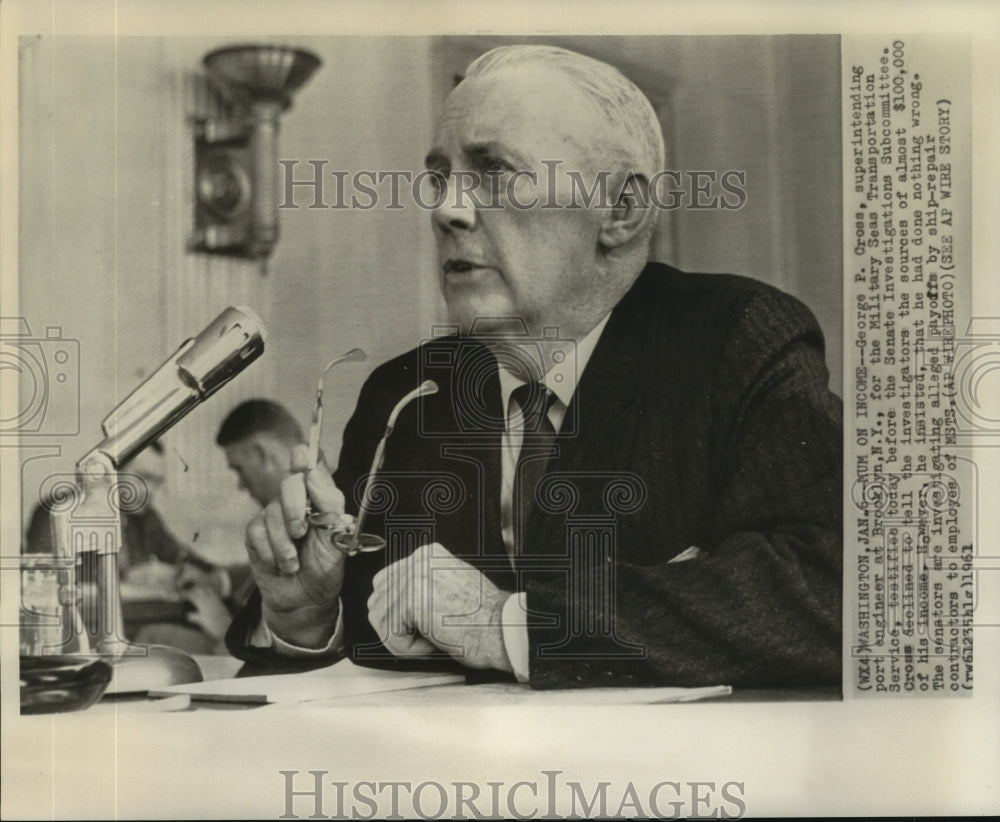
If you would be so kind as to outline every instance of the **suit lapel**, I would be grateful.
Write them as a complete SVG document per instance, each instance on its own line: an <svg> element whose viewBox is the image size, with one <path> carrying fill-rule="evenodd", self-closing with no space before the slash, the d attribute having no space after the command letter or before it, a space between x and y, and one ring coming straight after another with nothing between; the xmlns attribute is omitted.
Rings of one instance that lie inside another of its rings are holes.
<svg viewBox="0 0 1000 822"><path fill-rule="evenodd" d="M627 413L637 400L641 376L644 372L643 357L647 348L641 340L646 328L641 291L643 275L615 308L578 382L559 436L560 454L552 464L552 470L598 469L605 461L594 457L629 445L638 417L636 413Z"/></svg>

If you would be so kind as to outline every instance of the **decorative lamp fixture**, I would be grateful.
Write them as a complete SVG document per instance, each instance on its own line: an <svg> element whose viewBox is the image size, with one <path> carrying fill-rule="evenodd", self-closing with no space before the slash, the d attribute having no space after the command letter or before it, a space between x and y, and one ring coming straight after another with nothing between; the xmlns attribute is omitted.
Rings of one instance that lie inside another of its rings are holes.
<svg viewBox="0 0 1000 822"><path fill-rule="evenodd" d="M225 114L196 121L195 164L195 230L192 245L195 250L253 258L267 258L278 239L277 197L278 175L277 137L280 114L290 106L293 94L304 85L321 63L316 55L303 49L270 45L237 45L212 51L202 59L208 75L229 106Z"/></svg>

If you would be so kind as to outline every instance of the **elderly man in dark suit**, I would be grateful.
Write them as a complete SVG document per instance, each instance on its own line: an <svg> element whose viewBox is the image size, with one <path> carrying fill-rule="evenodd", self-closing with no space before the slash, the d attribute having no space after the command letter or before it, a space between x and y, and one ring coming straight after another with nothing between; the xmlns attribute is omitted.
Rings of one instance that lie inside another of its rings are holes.
<svg viewBox="0 0 1000 822"><path fill-rule="evenodd" d="M441 185L433 222L440 258L439 283L457 334L432 340L375 370L360 394L333 479L323 465L310 470L303 449L292 456L295 470L282 495L248 526L247 548L259 591L229 634L230 648L248 660L330 660L341 654L376 663L447 656L467 667L505 672L536 687L733 684L746 686L833 683L840 678L841 501L841 402L828 391L821 333L809 310L788 295L750 279L721 275L689 275L647 260L655 213L652 183L663 162L663 140L653 108L637 88L607 64L556 48L520 46L497 49L476 60L447 100L426 165ZM440 388L400 412L364 529L386 538L386 551L347 557L312 520L358 512L368 468L390 412L399 398L430 377ZM605 186L609 196L580 203L580 180Z"/></svg>

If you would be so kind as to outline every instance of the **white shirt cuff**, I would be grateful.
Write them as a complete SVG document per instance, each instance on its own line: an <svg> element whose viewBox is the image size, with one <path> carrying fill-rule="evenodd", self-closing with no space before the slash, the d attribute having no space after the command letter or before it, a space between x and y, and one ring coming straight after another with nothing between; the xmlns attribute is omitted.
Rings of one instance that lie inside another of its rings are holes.
<svg viewBox="0 0 1000 822"><path fill-rule="evenodd" d="M502 623L503 639L506 651L516 677L519 682L524 683L529 682L529 646L527 624L527 596L525 591L517 594L513 594L506 600L502 612Z"/></svg>
<svg viewBox="0 0 1000 822"><path fill-rule="evenodd" d="M326 645L318 649L306 648L287 642L272 632L263 616L261 618L250 639L250 646L260 648L272 648L283 656L303 658L318 656L342 649L343 643L343 628L342 611L338 608L338 615L334 631Z"/></svg>

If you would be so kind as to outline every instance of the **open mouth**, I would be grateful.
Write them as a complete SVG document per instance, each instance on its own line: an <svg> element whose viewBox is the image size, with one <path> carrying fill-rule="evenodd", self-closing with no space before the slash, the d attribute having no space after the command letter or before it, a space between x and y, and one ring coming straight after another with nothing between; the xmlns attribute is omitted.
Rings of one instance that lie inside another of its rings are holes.
<svg viewBox="0 0 1000 822"><path fill-rule="evenodd" d="M469 261L462 259L449 259L444 264L443 269L446 274L457 273L464 273L483 267Z"/></svg>

